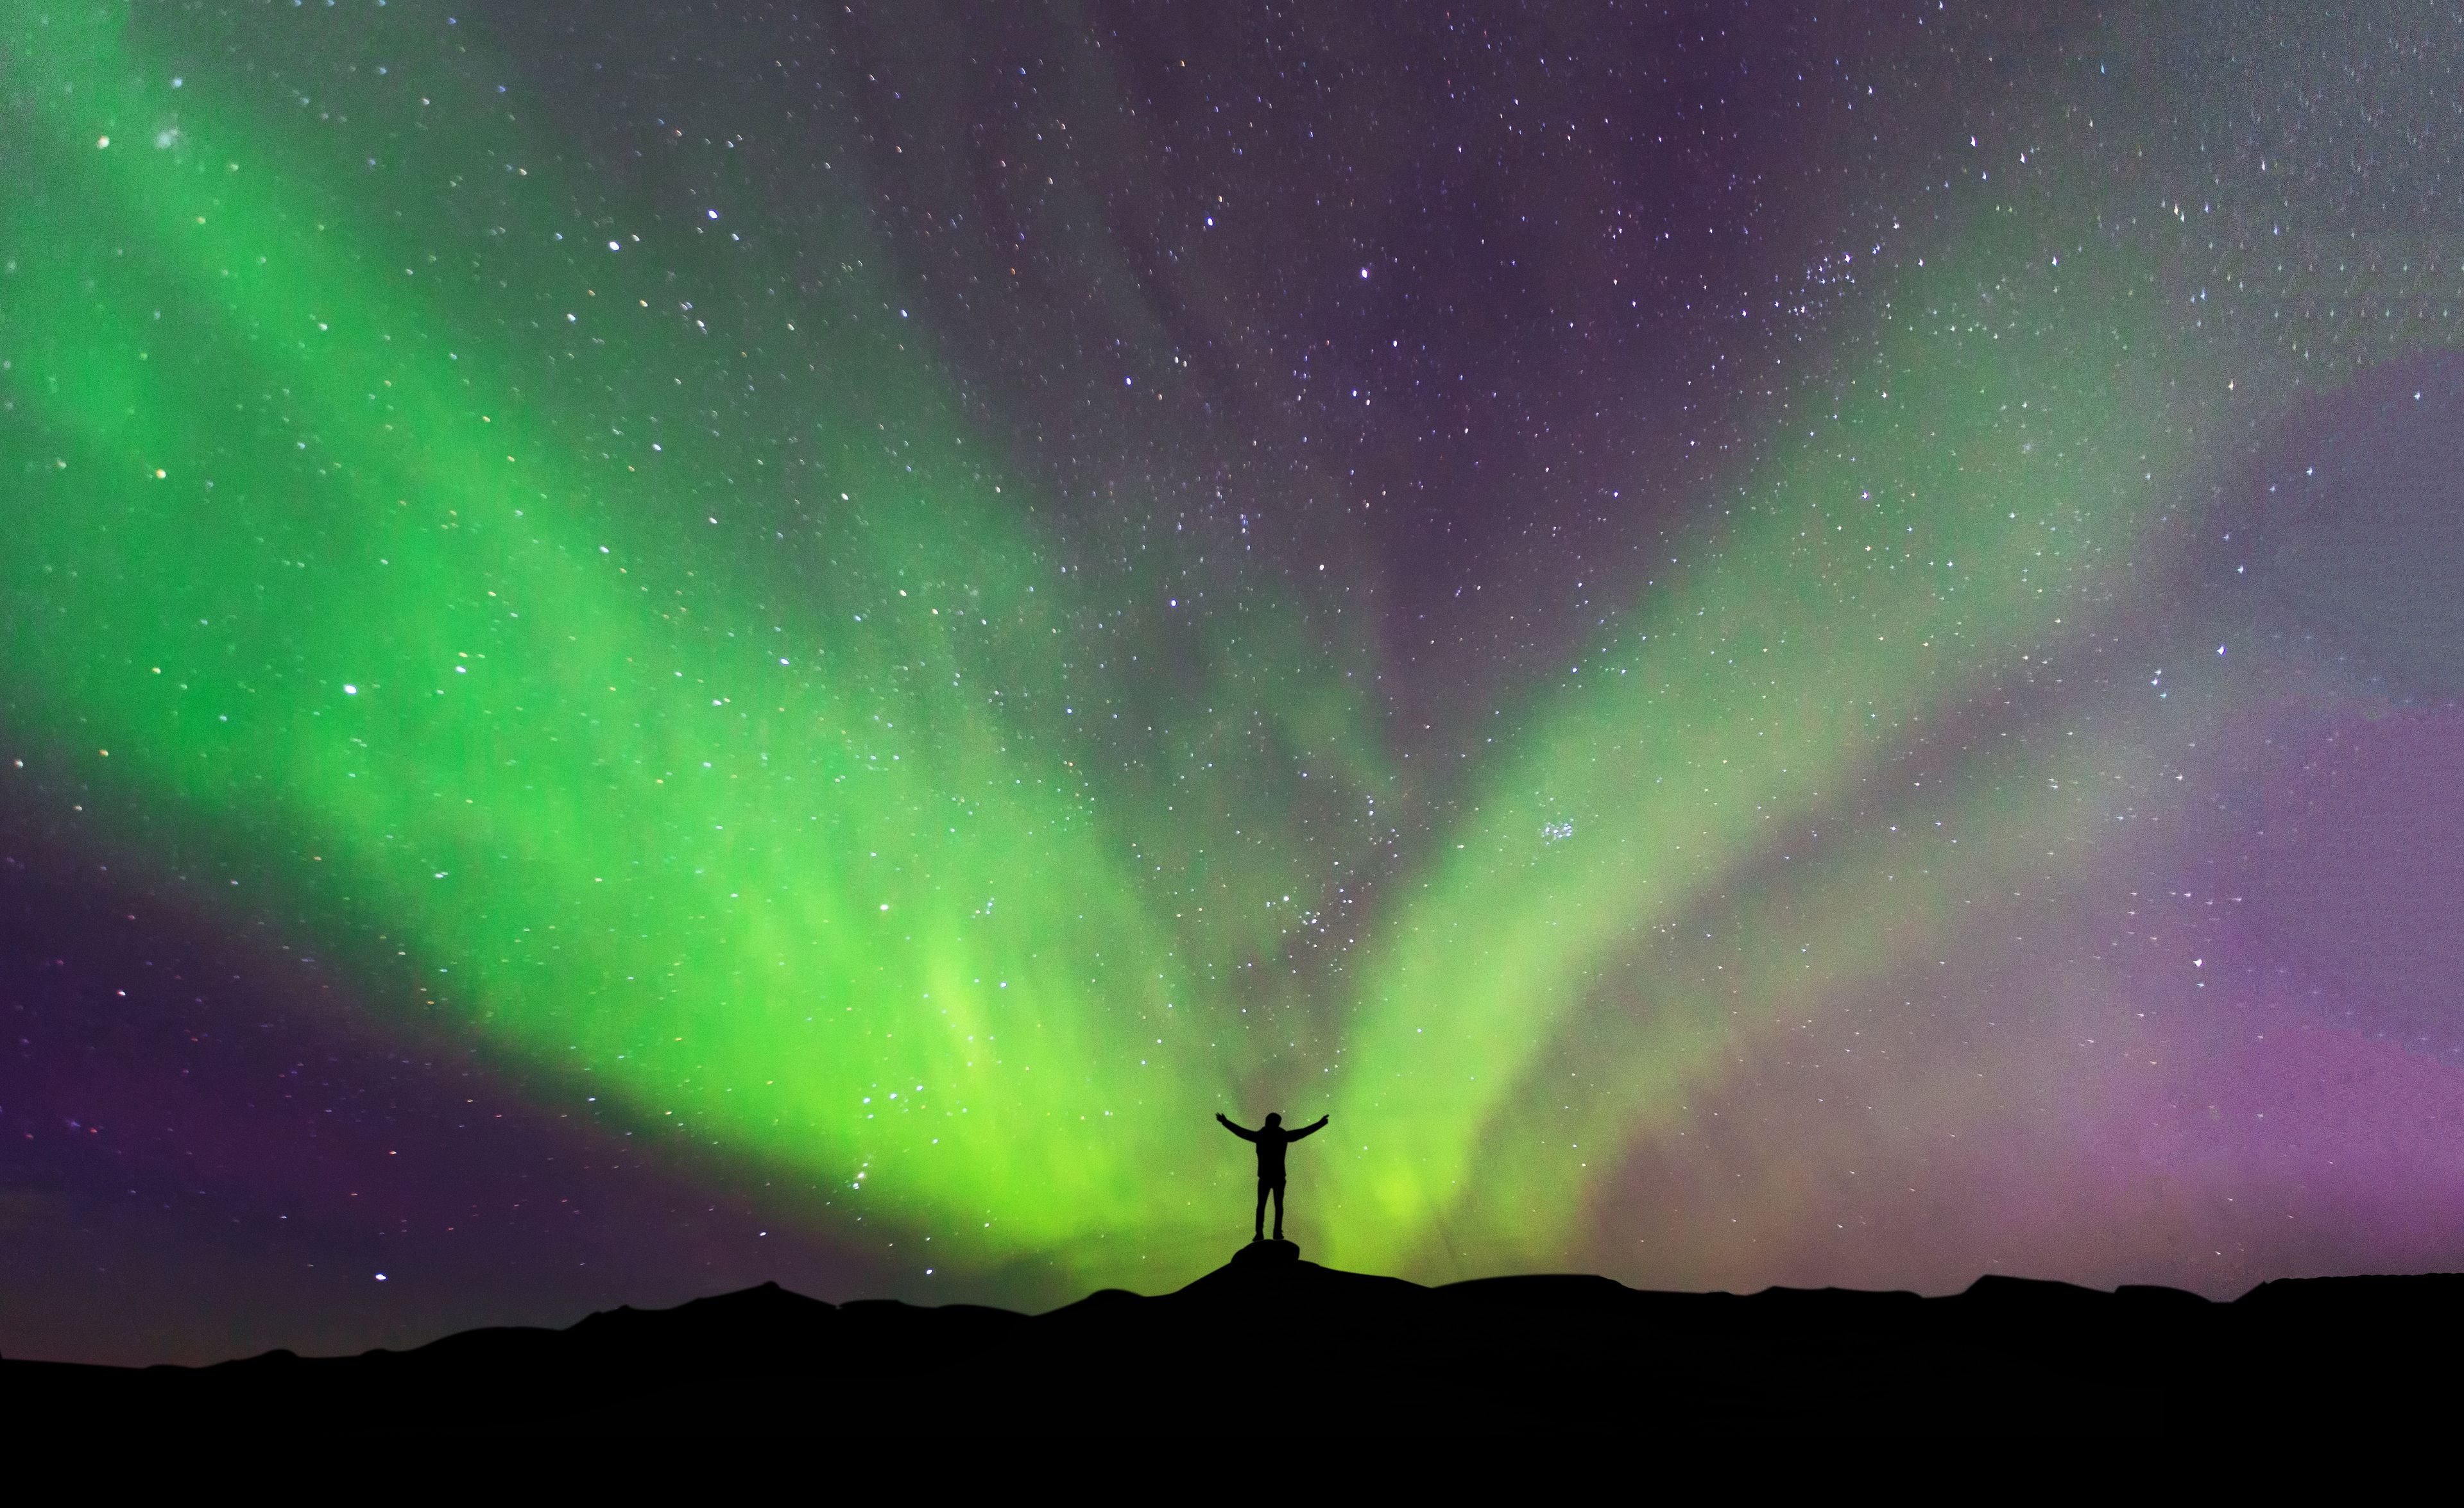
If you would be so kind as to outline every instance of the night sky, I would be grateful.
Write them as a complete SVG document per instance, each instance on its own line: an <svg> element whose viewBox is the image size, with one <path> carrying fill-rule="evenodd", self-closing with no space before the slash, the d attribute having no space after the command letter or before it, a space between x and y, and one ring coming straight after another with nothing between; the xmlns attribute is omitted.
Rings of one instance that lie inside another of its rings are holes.
<svg viewBox="0 0 2464 1508"><path fill-rule="evenodd" d="M1424 1280L1571 1269L1660 1288L1962 1287L1983 1272L2234 1294L2269 1276L2464 1266L2464 12L2448 6L1020 6L0 2L0 1353L127 1363L356 1348L779 1281L814 1296L1051 1306L1096 1287L1177 1288L1247 1236L1251 1155L1212 1116L1333 1120L1292 1154L1292 1232L1313 1259Z"/></svg>

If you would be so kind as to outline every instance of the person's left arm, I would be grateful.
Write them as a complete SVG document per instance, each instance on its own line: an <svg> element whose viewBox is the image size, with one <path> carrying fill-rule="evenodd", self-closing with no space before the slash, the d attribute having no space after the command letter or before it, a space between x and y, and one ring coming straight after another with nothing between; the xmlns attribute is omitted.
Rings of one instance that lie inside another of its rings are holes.
<svg viewBox="0 0 2464 1508"><path fill-rule="evenodd" d="M1296 1141L1307 1137L1327 1126L1331 1117L1328 1116L1321 1116L1319 1120L1291 1134L1290 1140Z"/></svg>

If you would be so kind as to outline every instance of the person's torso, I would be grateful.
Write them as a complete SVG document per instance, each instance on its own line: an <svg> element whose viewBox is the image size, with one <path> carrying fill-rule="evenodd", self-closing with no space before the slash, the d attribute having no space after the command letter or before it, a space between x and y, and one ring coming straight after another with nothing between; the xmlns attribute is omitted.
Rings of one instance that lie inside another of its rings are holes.
<svg viewBox="0 0 2464 1508"><path fill-rule="evenodd" d="M1280 1176L1284 1173L1288 1134L1279 1128L1262 1129L1257 1136L1256 1142L1259 1172L1262 1177Z"/></svg>

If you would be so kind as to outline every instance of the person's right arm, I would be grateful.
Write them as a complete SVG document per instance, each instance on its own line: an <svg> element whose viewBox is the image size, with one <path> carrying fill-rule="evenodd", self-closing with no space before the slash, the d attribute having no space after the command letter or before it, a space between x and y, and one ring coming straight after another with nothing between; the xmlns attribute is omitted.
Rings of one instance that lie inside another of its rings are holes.
<svg viewBox="0 0 2464 1508"><path fill-rule="evenodd" d="M1256 1142L1257 1134L1243 1128L1233 1122L1221 1113L1218 1113L1217 1119L1225 1128L1245 1141Z"/></svg>

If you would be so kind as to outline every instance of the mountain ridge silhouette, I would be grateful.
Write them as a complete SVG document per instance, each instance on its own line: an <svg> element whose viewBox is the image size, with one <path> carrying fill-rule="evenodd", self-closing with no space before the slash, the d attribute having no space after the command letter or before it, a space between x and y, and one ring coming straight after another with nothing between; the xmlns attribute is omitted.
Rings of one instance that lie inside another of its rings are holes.
<svg viewBox="0 0 2464 1508"><path fill-rule="evenodd" d="M767 1283L663 1309L601 1310L561 1330L510 1326L459 1332L408 1350L306 1359L282 1349L202 1367L118 1367L0 1359L0 1404L17 1425L217 1435L322 1433L386 1435L1253 1432L1242 1396L1255 1386L1325 1388L1323 1403L1289 1415L1287 1433L1431 1432L1475 1427L1571 1432L1689 1431L1721 1434L2164 1434L2281 1420L2372 1425L2453 1415L2458 1386L2427 1364L2464 1339L2464 1275L2276 1279L2224 1303L2174 1289L2130 1284L2113 1292L1991 1275L1955 1295L1776 1287L1747 1295L1639 1291L1594 1275L1511 1275L1433 1286L1308 1263L1289 1243L1256 1243L1220 1269L1161 1296L1107 1289L1038 1316L967 1303L932 1307L877 1299L830 1304Z"/></svg>

